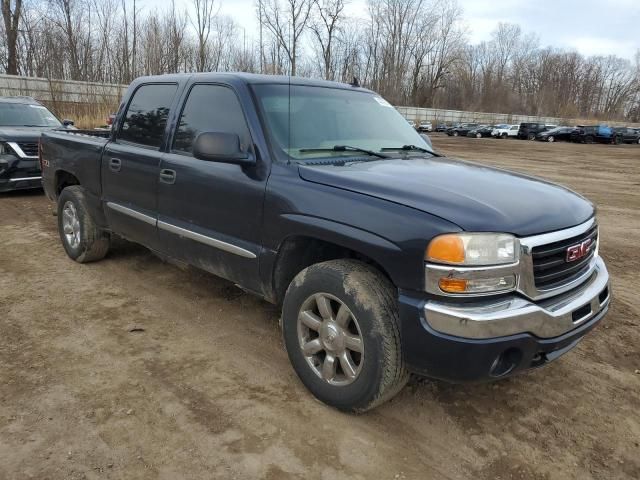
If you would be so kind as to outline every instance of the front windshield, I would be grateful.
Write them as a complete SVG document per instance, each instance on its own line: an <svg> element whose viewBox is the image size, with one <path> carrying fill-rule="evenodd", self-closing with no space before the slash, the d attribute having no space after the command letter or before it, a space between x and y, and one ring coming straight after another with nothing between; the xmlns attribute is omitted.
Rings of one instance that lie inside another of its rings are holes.
<svg viewBox="0 0 640 480"><path fill-rule="evenodd" d="M34 104L8 103L0 103L0 126L56 127L61 126L61 124L52 113L47 110L45 106Z"/></svg>
<svg viewBox="0 0 640 480"><path fill-rule="evenodd" d="M405 146L415 146L432 152L431 148L400 113L380 96L366 92L332 88L280 84L268 85L255 85L255 90L273 143L290 159L302 161L318 157L345 156L357 156L362 157L362 153L346 150L331 151L335 146L345 146L377 152L391 148L401 148Z"/></svg>

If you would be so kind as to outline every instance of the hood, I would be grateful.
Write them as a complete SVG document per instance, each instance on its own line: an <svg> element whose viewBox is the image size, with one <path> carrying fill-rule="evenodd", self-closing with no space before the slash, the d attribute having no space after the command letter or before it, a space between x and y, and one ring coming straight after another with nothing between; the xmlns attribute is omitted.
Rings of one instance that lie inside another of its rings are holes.
<svg viewBox="0 0 640 480"><path fill-rule="evenodd" d="M368 195L411 207L442 218L457 225L467 231L493 231L525 236L563 229L583 223L594 215L594 208L590 202L567 188L532 177L467 162L443 158L394 159L354 163L343 166L299 166L299 174L305 180Z"/></svg>
<svg viewBox="0 0 640 480"><path fill-rule="evenodd" d="M63 128L62 126L56 127L26 127L4 126L0 126L0 141L17 142L36 142L39 140L41 132L52 130L56 128Z"/></svg>

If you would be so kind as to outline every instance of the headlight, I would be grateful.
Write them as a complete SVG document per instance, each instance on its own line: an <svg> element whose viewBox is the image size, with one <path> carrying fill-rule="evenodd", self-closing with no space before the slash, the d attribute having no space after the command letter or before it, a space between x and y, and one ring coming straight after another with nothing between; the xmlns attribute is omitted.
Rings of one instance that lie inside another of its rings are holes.
<svg viewBox="0 0 640 480"><path fill-rule="evenodd" d="M485 233L460 233L441 235L433 239L428 246L424 259L429 262L454 265L475 266L504 265L517 262L518 258L519 242L514 236L507 234Z"/></svg>
<svg viewBox="0 0 640 480"><path fill-rule="evenodd" d="M431 241L425 253L426 267L426 289L429 293L454 295L467 294L485 294L505 292L516 289L520 245L518 239L509 234L487 233L459 233L440 235Z"/></svg>

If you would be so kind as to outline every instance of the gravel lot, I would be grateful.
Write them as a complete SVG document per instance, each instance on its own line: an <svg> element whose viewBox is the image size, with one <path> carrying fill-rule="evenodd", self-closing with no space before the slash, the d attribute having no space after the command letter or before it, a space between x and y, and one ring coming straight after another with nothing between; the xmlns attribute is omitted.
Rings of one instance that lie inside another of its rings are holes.
<svg viewBox="0 0 640 480"><path fill-rule="evenodd" d="M119 244L103 262L79 266L66 257L58 238L51 204L39 193L0 194L0 479L192 479L231 478L246 479L499 479L640 479L640 301L637 291L640 280L640 146L579 145L508 140L453 138L433 135L434 146L449 155L526 172L568 185L598 204L603 252L613 278L614 300L608 319L572 352L546 368L493 384L460 387L416 378L391 402L364 416L347 416L315 402L295 377L280 341L277 309L214 277L168 265L134 244Z"/></svg>

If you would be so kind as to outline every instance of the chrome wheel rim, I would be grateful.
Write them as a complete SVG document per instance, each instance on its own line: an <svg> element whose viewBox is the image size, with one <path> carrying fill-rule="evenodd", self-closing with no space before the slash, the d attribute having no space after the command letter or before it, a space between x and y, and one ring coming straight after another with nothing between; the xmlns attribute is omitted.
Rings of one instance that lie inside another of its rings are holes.
<svg viewBox="0 0 640 480"><path fill-rule="evenodd" d="M80 243L80 222L75 205L71 201L67 201L64 205L62 213L62 224L64 236L67 243L71 248L76 249Z"/></svg>
<svg viewBox="0 0 640 480"><path fill-rule="evenodd" d="M334 296L326 293L318 293L309 297L303 303L298 313L297 328L300 349L307 363L315 374L325 382L337 386L344 386L350 384L358 378L364 363L364 342L357 319L346 305L340 300Z"/></svg>

